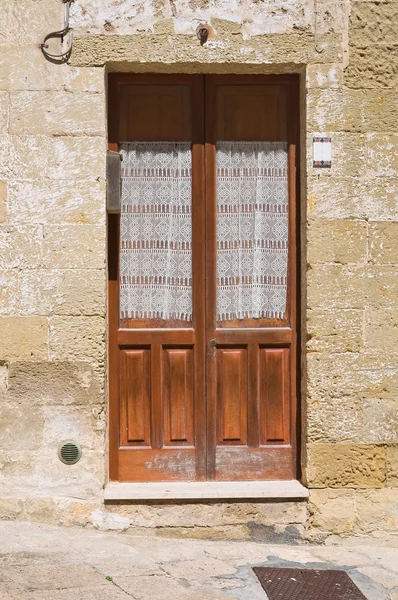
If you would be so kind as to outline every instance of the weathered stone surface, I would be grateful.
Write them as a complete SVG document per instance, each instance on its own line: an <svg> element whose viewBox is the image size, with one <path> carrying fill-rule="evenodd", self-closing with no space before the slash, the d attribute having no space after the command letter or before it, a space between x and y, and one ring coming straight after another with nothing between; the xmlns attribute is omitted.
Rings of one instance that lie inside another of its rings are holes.
<svg viewBox="0 0 398 600"><path fill-rule="evenodd" d="M372 262L376 264L398 264L397 248L398 240L398 222L392 223L369 223L369 257Z"/></svg>
<svg viewBox="0 0 398 600"><path fill-rule="evenodd" d="M307 333L308 337L307 348L309 352L358 352L362 345L364 314L363 310L338 310L307 310Z"/></svg>
<svg viewBox="0 0 398 600"><path fill-rule="evenodd" d="M317 90L309 90L307 109L308 109L308 124L309 130L318 131L326 130L330 132L339 131L365 133L370 131L379 132L395 131L395 117L398 106L398 99L395 94L389 95L387 91L379 90L319 89Z"/></svg>
<svg viewBox="0 0 398 600"><path fill-rule="evenodd" d="M112 62L112 70L119 70L123 69L140 72L150 71L163 72L227 72L230 64L230 72L247 72L249 63L251 72L266 72L263 66L268 65L291 63L295 64L316 62L321 63L333 63L340 62L342 56L341 35L329 33L318 37L317 52L314 47L313 35L308 32L293 33L258 36L245 40L239 35L229 36L222 40L209 41L206 45L206 63L212 67L203 68L203 50L200 45L193 43L184 35L176 35L163 38L157 35L144 34L113 36L105 35L76 37L74 41L74 51L71 58L72 66L101 66ZM238 65L243 65L240 70Z"/></svg>
<svg viewBox="0 0 398 600"><path fill-rule="evenodd" d="M87 67L73 68L66 64L55 67L45 59L41 52L38 52L35 46L22 46L18 44L9 46L2 46L2 59L0 73L0 89L14 91L55 91L105 93L105 76L103 68L93 68ZM20 60L15 61L16 52ZM27 70L26 64L30 64Z"/></svg>
<svg viewBox="0 0 398 600"><path fill-rule="evenodd" d="M104 95L78 92L71 93L67 92L43 92L29 91L11 94L10 107L10 133L21 135L72 135L103 136L105 127L105 100Z"/></svg>
<svg viewBox="0 0 398 600"><path fill-rule="evenodd" d="M310 515L310 525L312 530L320 530L324 532L340 534L348 534L354 530L356 524L355 501L355 490L342 490L320 489L318 490L311 490L309 507Z"/></svg>
<svg viewBox="0 0 398 600"><path fill-rule="evenodd" d="M314 182L317 190L318 184L326 179L329 185L333 185L335 178L352 178L350 181L351 184L358 183L357 178L358 172L362 171L364 162L366 155L366 136L361 133L334 132L332 142L332 163L330 168L320 168L314 169L313 164L313 140L314 134L325 135L329 135L326 129L326 133L322 131L309 133L307 140L307 167L308 175L315 178ZM333 194L321 188L321 191L325 191L326 199L333 202L337 200ZM312 186L310 185L308 190L310 195L312 192ZM346 181L346 186L350 183ZM350 186L347 191L351 190Z"/></svg>
<svg viewBox="0 0 398 600"><path fill-rule="evenodd" d="M386 454L384 448L375 446L343 444L311 444L308 448L308 456L307 479L310 487L326 487L378 488L384 485L386 477Z"/></svg>
<svg viewBox="0 0 398 600"><path fill-rule="evenodd" d="M41 362L16 362L10 363L7 375L8 379L8 398L14 403L27 404L31 406L38 404L49 406L54 405L71 405L75 406L102 403L104 381L103 375L94 370L90 362L51 362L43 361Z"/></svg>
<svg viewBox="0 0 398 600"><path fill-rule="evenodd" d="M358 531L369 534L375 532L386 532L390 534L398 532L398 488L382 488L384 489L366 490L359 490L355 492L356 498L357 526Z"/></svg>
<svg viewBox="0 0 398 600"><path fill-rule="evenodd" d="M105 179L105 158L106 146L105 141L101 136L89 137L68 136L54 137L42 135L19 136L13 135L6 140L9 145L9 150L6 160L6 171L11 179L37 179L46 178L65 181L65 179L78 180L86 182L91 181L95 178Z"/></svg>
<svg viewBox="0 0 398 600"><path fill-rule="evenodd" d="M398 445L394 445L396 446L387 447L386 451L387 467L387 487L398 487Z"/></svg>
<svg viewBox="0 0 398 600"><path fill-rule="evenodd" d="M269 503L234 503L190 504L180 505L176 511L174 505L107 505L107 511L121 515L131 519L131 526L148 528L161 527L206 527L210 526L219 527L251 524L272 528L283 525L294 524L303 524L306 519L307 503L303 502Z"/></svg>
<svg viewBox="0 0 398 600"><path fill-rule="evenodd" d="M321 221L311 221L308 228L307 259L311 264L322 263L365 263L367 260L367 223L364 221L351 221L345 220L331 221L323 220Z"/></svg>
<svg viewBox="0 0 398 600"><path fill-rule="evenodd" d="M393 309L383 308L381 309L370 309L366 311L364 321L364 329L363 334L364 346L367 351L378 351L383 352L398 353L398 309Z"/></svg>
<svg viewBox="0 0 398 600"><path fill-rule="evenodd" d="M375 44L380 44L393 45L397 44L396 31L396 24L398 20L398 4L395 2L388 2L382 3L374 2L354 1L351 3L350 26L350 44L357 47L366 48Z"/></svg>
<svg viewBox="0 0 398 600"><path fill-rule="evenodd" d="M307 66L307 88L337 88L341 87L343 74L341 65L337 63L333 65L327 64L316 64Z"/></svg>
<svg viewBox="0 0 398 600"><path fill-rule="evenodd" d="M0 232L0 268L5 270L10 269L23 269L36 268L40 267L42 260L43 228L39 225L28 226L20 225L18 226L3 228Z"/></svg>
<svg viewBox="0 0 398 600"><path fill-rule="evenodd" d="M390 133L386 135L376 134L370 134L366 135L366 140L365 144L366 152L366 172L368 177L383 177L396 178L398 175L398 157L396 152L396 148L398 143L398 135L394 133Z"/></svg>
<svg viewBox="0 0 398 600"><path fill-rule="evenodd" d="M0 181L0 223L4 222L6 218L7 195L7 182L3 181Z"/></svg>
<svg viewBox="0 0 398 600"><path fill-rule="evenodd" d="M395 273L395 267L381 266L333 265L322 264L324 265L314 265L307 274L308 286L308 302L310 306L317 306L323 309L360 309L365 306L373 306L391 308L396 306L398 295L398 283Z"/></svg>
<svg viewBox="0 0 398 600"><path fill-rule="evenodd" d="M398 61L394 58L398 48L396 44L391 43L388 45L380 44L364 47L353 47L350 51L350 63L348 68L345 72L345 83L349 88L364 89L390 88L393 90L396 86L398 82Z"/></svg>
<svg viewBox="0 0 398 600"><path fill-rule="evenodd" d="M396 221L398 213L398 180L389 178L379 178L369 181L356 178L322 177L318 178L309 178L308 183L308 206L309 216L313 219L362 219L366 218L375 221Z"/></svg>
<svg viewBox="0 0 398 600"><path fill-rule="evenodd" d="M47 319L43 317L4 317L0 319L0 360L42 360L48 358L48 326Z"/></svg>
<svg viewBox="0 0 398 600"><path fill-rule="evenodd" d="M43 259L42 266L48 269L103 269L105 264L105 251L106 233L103 227L86 224L69 224L62 226L48 225L44 227L43 244Z"/></svg>
<svg viewBox="0 0 398 600"><path fill-rule="evenodd" d="M52 269L24 271L20 276L19 308L20 314L53 315L71 315L76 316L105 315L105 278L103 270L85 269L69 269Z"/></svg>
<svg viewBox="0 0 398 600"><path fill-rule="evenodd" d="M12 404L8 405L4 403L0 405L0 446L3 452L20 451L22 448L25 452L39 450L43 446L44 419L42 411L39 408L33 412L25 409L27 408Z"/></svg>
<svg viewBox="0 0 398 600"><path fill-rule="evenodd" d="M58 180L38 179L40 180L15 180L10 183L9 189L8 216L10 223L17 225L22 221L26 224L65 224L69 223L82 224L89 223L98 225L102 223L105 228L105 182L94 179L86 181L83 187L81 182L68 179ZM1 197L1 183L0 185L0 199Z"/></svg>
<svg viewBox="0 0 398 600"><path fill-rule="evenodd" d="M4 132L8 130L9 120L9 94L6 92L0 92L0 131Z"/></svg>
<svg viewBox="0 0 398 600"><path fill-rule="evenodd" d="M17 302L18 298L17 294L18 286L18 272L15 270L10 270L6 271L0 271L0 315L7 315L14 314L16 311Z"/></svg>
<svg viewBox="0 0 398 600"><path fill-rule="evenodd" d="M398 443L398 403L396 399L384 398L368 399L363 403L363 431L362 438L365 443ZM379 395L383 396L386 392L382 393Z"/></svg>
<svg viewBox="0 0 398 600"><path fill-rule="evenodd" d="M49 355L51 360L56 361L92 361L95 363L103 363L104 359L105 345L105 334L106 326L105 319L100 317L52 317L49 321Z"/></svg>

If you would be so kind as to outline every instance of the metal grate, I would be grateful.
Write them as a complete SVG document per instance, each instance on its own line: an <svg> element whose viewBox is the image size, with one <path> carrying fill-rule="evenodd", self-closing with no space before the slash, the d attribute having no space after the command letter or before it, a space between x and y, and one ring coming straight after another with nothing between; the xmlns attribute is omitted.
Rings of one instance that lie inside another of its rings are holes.
<svg viewBox="0 0 398 600"><path fill-rule="evenodd" d="M367 600L344 570L325 570L290 568L260 567L254 567L254 571L267 595L270 600Z"/></svg>
<svg viewBox="0 0 398 600"><path fill-rule="evenodd" d="M60 459L63 463L68 465L72 465L76 463L80 460L82 453L80 445L76 441L68 440L60 444L58 451L58 455Z"/></svg>

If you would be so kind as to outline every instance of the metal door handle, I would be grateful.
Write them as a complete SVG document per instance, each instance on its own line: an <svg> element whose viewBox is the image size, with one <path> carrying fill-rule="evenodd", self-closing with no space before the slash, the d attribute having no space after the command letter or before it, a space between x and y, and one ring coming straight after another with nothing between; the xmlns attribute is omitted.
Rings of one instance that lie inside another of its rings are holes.
<svg viewBox="0 0 398 600"><path fill-rule="evenodd" d="M210 340L209 344L211 347L215 347L217 344L216 338L215 340L214 338Z"/></svg>

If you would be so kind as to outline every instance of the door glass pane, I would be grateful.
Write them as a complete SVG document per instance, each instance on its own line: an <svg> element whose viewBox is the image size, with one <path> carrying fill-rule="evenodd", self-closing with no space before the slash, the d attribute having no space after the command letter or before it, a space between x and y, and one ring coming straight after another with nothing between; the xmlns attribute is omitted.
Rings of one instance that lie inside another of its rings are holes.
<svg viewBox="0 0 398 600"><path fill-rule="evenodd" d="M237 319L283 319L286 313L288 241L288 177L287 142L239 142L219 141L216 148L217 174L217 318L219 322Z"/></svg>
<svg viewBox="0 0 398 600"><path fill-rule="evenodd" d="M184 142L135 142L120 144L122 159L122 202L120 222L120 319L192 320L192 267L191 182L191 144Z"/></svg>

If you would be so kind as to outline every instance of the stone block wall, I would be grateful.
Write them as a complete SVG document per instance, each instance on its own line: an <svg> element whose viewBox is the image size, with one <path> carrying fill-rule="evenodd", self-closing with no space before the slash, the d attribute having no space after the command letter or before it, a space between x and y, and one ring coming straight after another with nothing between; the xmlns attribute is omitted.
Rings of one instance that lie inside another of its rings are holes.
<svg viewBox="0 0 398 600"><path fill-rule="evenodd" d="M0 281L0 518L23 518L118 529L129 527L169 527L195 535L210 528L221 535L250 535L250 522L283 529L292 524L299 535L398 532L398 177L397 141L398 1L376 1L323 0L317 3L293 0L286 3L234 0L74 0L71 22L76 32L70 65L54 65L45 60L38 46L47 33L61 27L61 0L0 0ZM310 503L196 505L192 506L104 506L101 493L107 474L105 153L106 149L106 70L143 72L298 73L302 75L302 160L303 265L304 322L307 336L303 357L305 380L302 402L304 480L311 490ZM334 161L330 170L312 168L312 135L331 135ZM58 442L71 437L82 442L83 458L72 469L57 459ZM213 39L201 47L195 35L196 26L204 21L213 27Z"/></svg>

